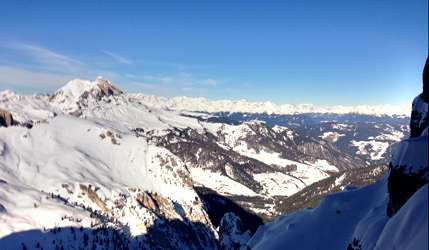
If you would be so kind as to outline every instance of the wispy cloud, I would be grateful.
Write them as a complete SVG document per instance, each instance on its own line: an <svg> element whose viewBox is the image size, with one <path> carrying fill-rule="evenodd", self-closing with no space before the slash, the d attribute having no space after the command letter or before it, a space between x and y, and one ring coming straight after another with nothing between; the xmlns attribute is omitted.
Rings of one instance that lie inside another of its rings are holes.
<svg viewBox="0 0 429 250"><path fill-rule="evenodd" d="M102 53L103 53L109 56L114 59L117 63L123 64L127 64L129 65L133 63L132 61L120 55L109 51L103 50L102 49Z"/></svg>
<svg viewBox="0 0 429 250"><path fill-rule="evenodd" d="M11 49L17 51L21 53L25 56L27 56L40 63L45 65L56 66L64 66L69 68L77 66L82 66L83 64L82 62L69 56L63 54L44 47L38 46L33 44L23 43L0 43L0 47Z"/></svg>
<svg viewBox="0 0 429 250"><path fill-rule="evenodd" d="M176 69L172 70L168 69L169 74L141 74L143 65L142 61L137 59L131 60L114 52L104 50L100 50L99 56L88 57L83 55L69 54L31 43L25 42L10 42L8 43L0 41L0 51L4 53L0 60L0 84L13 86L37 88L41 90L45 87L47 89L61 86L73 78L84 78L91 79L98 75L102 75L112 80L137 90L142 89L150 90L154 93L164 93L171 94L183 92L190 93L197 90L202 92L211 90L224 82L212 76ZM156 71L170 67L181 67L181 65L170 65L160 64L156 69ZM107 55L112 60L105 60ZM118 67L120 63L122 66Z"/></svg>
<svg viewBox="0 0 429 250"><path fill-rule="evenodd" d="M54 86L58 87L63 85L68 81L75 78L93 78L98 75L103 75L113 80L118 79L118 75L110 70L94 67L72 56L61 53L48 48L28 43L18 42L0 42L0 49L3 49L8 55L2 61L0 58L0 84L15 86L29 86L38 88Z"/></svg>
<svg viewBox="0 0 429 250"><path fill-rule="evenodd" d="M197 86L214 87L220 84L223 81L212 78L197 76L190 73L185 72L181 72L173 75L145 75L141 77L144 82L153 82L159 84L169 85L174 86Z"/></svg>

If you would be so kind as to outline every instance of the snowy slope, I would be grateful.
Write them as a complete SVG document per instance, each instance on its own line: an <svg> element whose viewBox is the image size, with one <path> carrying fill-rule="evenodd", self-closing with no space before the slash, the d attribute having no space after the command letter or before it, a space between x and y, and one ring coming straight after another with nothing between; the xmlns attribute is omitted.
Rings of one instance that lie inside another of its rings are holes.
<svg viewBox="0 0 429 250"><path fill-rule="evenodd" d="M428 240L428 199L428 184L418 190L393 218L387 222L376 244L375 249L429 249Z"/></svg>
<svg viewBox="0 0 429 250"><path fill-rule="evenodd" d="M281 249L287 247L291 249L347 249L348 243L352 241L354 230L361 219L365 217L367 213L374 209L384 211L387 198L385 180L366 188L344 192L328 196L322 200L321 204L315 209L309 209L281 217L271 223L261 227L251 240L250 245L254 249ZM387 220L387 216L383 219Z"/></svg>
<svg viewBox="0 0 429 250"><path fill-rule="evenodd" d="M121 209L115 211L115 201L122 193L137 197L137 193L130 189L156 193L164 198L181 203L190 219L205 219L201 204L193 204L197 196L192 187L192 182L186 169L179 159L166 150L152 145L148 145L146 141L93 122L68 116L59 116L30 130L23 128L0 128L0 149L2 161L0 163L0 177L3 187L0 193L0 202L7 212L0 217L0 234L4 235L18 230L69 225L60 223L62 216L79 214L87 227L90 219L82 211L45 199L46 195L52 193L67 199L69 203L77 202L111 214L113 218L121 220L123 224L133 225L132 234L138 234L147 229L134 224L140 220L134 216L147 216L152 213L141 210L132 215L121 217ZM89 197L80 197L79 192L85 191L82 185L97 187L95 193L102 201ZM192 216L188 215L190 207L195 211Z"/></svg>
<svg viewBox="0 0 429 250"><path fill-rule="evenodd" d="M369 187L340 193L326 197L318 208L306 210L282 217L271 223L261 227L249 243L252 249L282 249L286 247L293 249L346 249L355 239L356 245L354 249L428 249L428 223L427 204L428 190L426 185L413 195L410 199L391 220L385 215L387 200L386 179L385 179Z"/></svg>
<svg viewBox="0 0 429 250"><path fill-rule="evenodd" d="M155 238L160 234L170 234L170 238L164 242L166 248L216 248L217 233L207 216L202 203L194 189L190 173L182 161L166 149L147 142L146 138L139 136L136 131L143 130L158 134L168 127L201 127L196 119L184 117L175 112L147 108L144 104L128 101L126 97L109 82L99 78L94 81L74 80L51 96L44 95L22 96L9 91L0 92L0 107L11 111L17 121L34 124L31 129L19 126L5 128L0 126L0 245L10 249L23 248L15 237L21 238L26 246L35 244L32 239L25 236L28 230L40 230L44 236L39 239L45 249L54 249L59 243L67 249L80 248L85 242L69 241L65 244L64 239L70 239L71 235L57 235L57 228L67 227L110 230L110 237L119 237L133 246L143 243L148 247L159 244ZM98 237L88 239L95 245ZM115 243L107 249L115 249L119 246ZM194 237L190 244L188 237Z"/></svg>

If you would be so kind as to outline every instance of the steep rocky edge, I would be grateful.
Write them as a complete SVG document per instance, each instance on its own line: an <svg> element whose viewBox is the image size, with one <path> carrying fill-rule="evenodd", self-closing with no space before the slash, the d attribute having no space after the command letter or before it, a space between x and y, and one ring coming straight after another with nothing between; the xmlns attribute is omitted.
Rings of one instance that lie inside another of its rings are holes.
<svg viewBox="0 0 429 250"><path fill-rule="evenodd" d="M11 113L8 111L1 109L0 110L0 127L2 126L7 127L12 126L14 123L13 117Z"/></svg>

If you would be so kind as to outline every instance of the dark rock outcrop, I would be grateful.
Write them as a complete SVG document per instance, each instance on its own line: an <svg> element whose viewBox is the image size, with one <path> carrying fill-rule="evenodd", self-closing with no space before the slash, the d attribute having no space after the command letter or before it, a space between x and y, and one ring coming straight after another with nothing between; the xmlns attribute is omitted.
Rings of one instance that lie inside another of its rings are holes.
<svg viewBox="0 0 429 250"><path fill-rule="evenodd" d="M13 117L11 113L8 111L1 109L0 110L0 127L5 126L3 127L8 127L13 125L14 123Z"/></svg>
<svg viewBox="0 0 429 250"><path fill-rule="evenodd" d="M428 183L429 179L429 174L428 170L429 166L428 153L428 103L429 67L427 59L423 74L423 93L416 97L413 102L410 126L411 133L409 139L401 141L397 150L393 156L389 165L390 171L388 179L388 183L389 201L387 209L387 216L392 217L418 189Z"/></svg>
<svg viewBox="0 0 429 250"><path fill-rule="evenodd" d="M263 224L262 218L250 211L244 208L231 199L231 197L223 196L208 188L195 186L194 187L203 203L208 215L210 220L215 227L219 227L223 218L226 213L232 213L240 218L241 222L241 227L244 232L249 230L251 234L255 233L259 226Z"/></svg>
<svg viewBox="0 0 429 250"><path fill-rule="evenodd" d="M123 91L114 85L109 81L101 77L97 77L96 80L97 85L100 89L103 95L108 96L114 95L118 95L123 94Z"/></svg>
<svg viewBox="0 0 429 250"><path fill-rule="evenodd" d="M230 250L238 249L242 249L246 244L250 238L251 235L249 230L244 230L241 219L233 213L229 212L224 215L220 223L219 228L219 240L221 249Z"/></svg>
<svg viewBox="0 0 429 250"><path fill-rule="evenodd" d="M6 209L0 202L0 213L4 213L8 211Z"/></svg>

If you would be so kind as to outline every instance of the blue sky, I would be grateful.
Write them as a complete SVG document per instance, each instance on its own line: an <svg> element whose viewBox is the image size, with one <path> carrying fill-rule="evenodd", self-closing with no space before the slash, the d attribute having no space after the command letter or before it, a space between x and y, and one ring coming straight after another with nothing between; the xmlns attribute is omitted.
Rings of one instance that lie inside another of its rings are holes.
<svg viewBox="0 0 429 250"><path fill-rule="evenodd" d="M171 96L181 95L194 96L203 96L213 99L246 99L254 101L270 100L276 103L312 103L318 105L395 104L409 103L421 90L421 73L428 50L428 11L427 0L386 1L361 0L357 1L168 1L12 1L4 0L0 5L0 89L8 88L22 93L51 92L73 78L93 79L100 74L112 80L126 91Z"/></svg>

